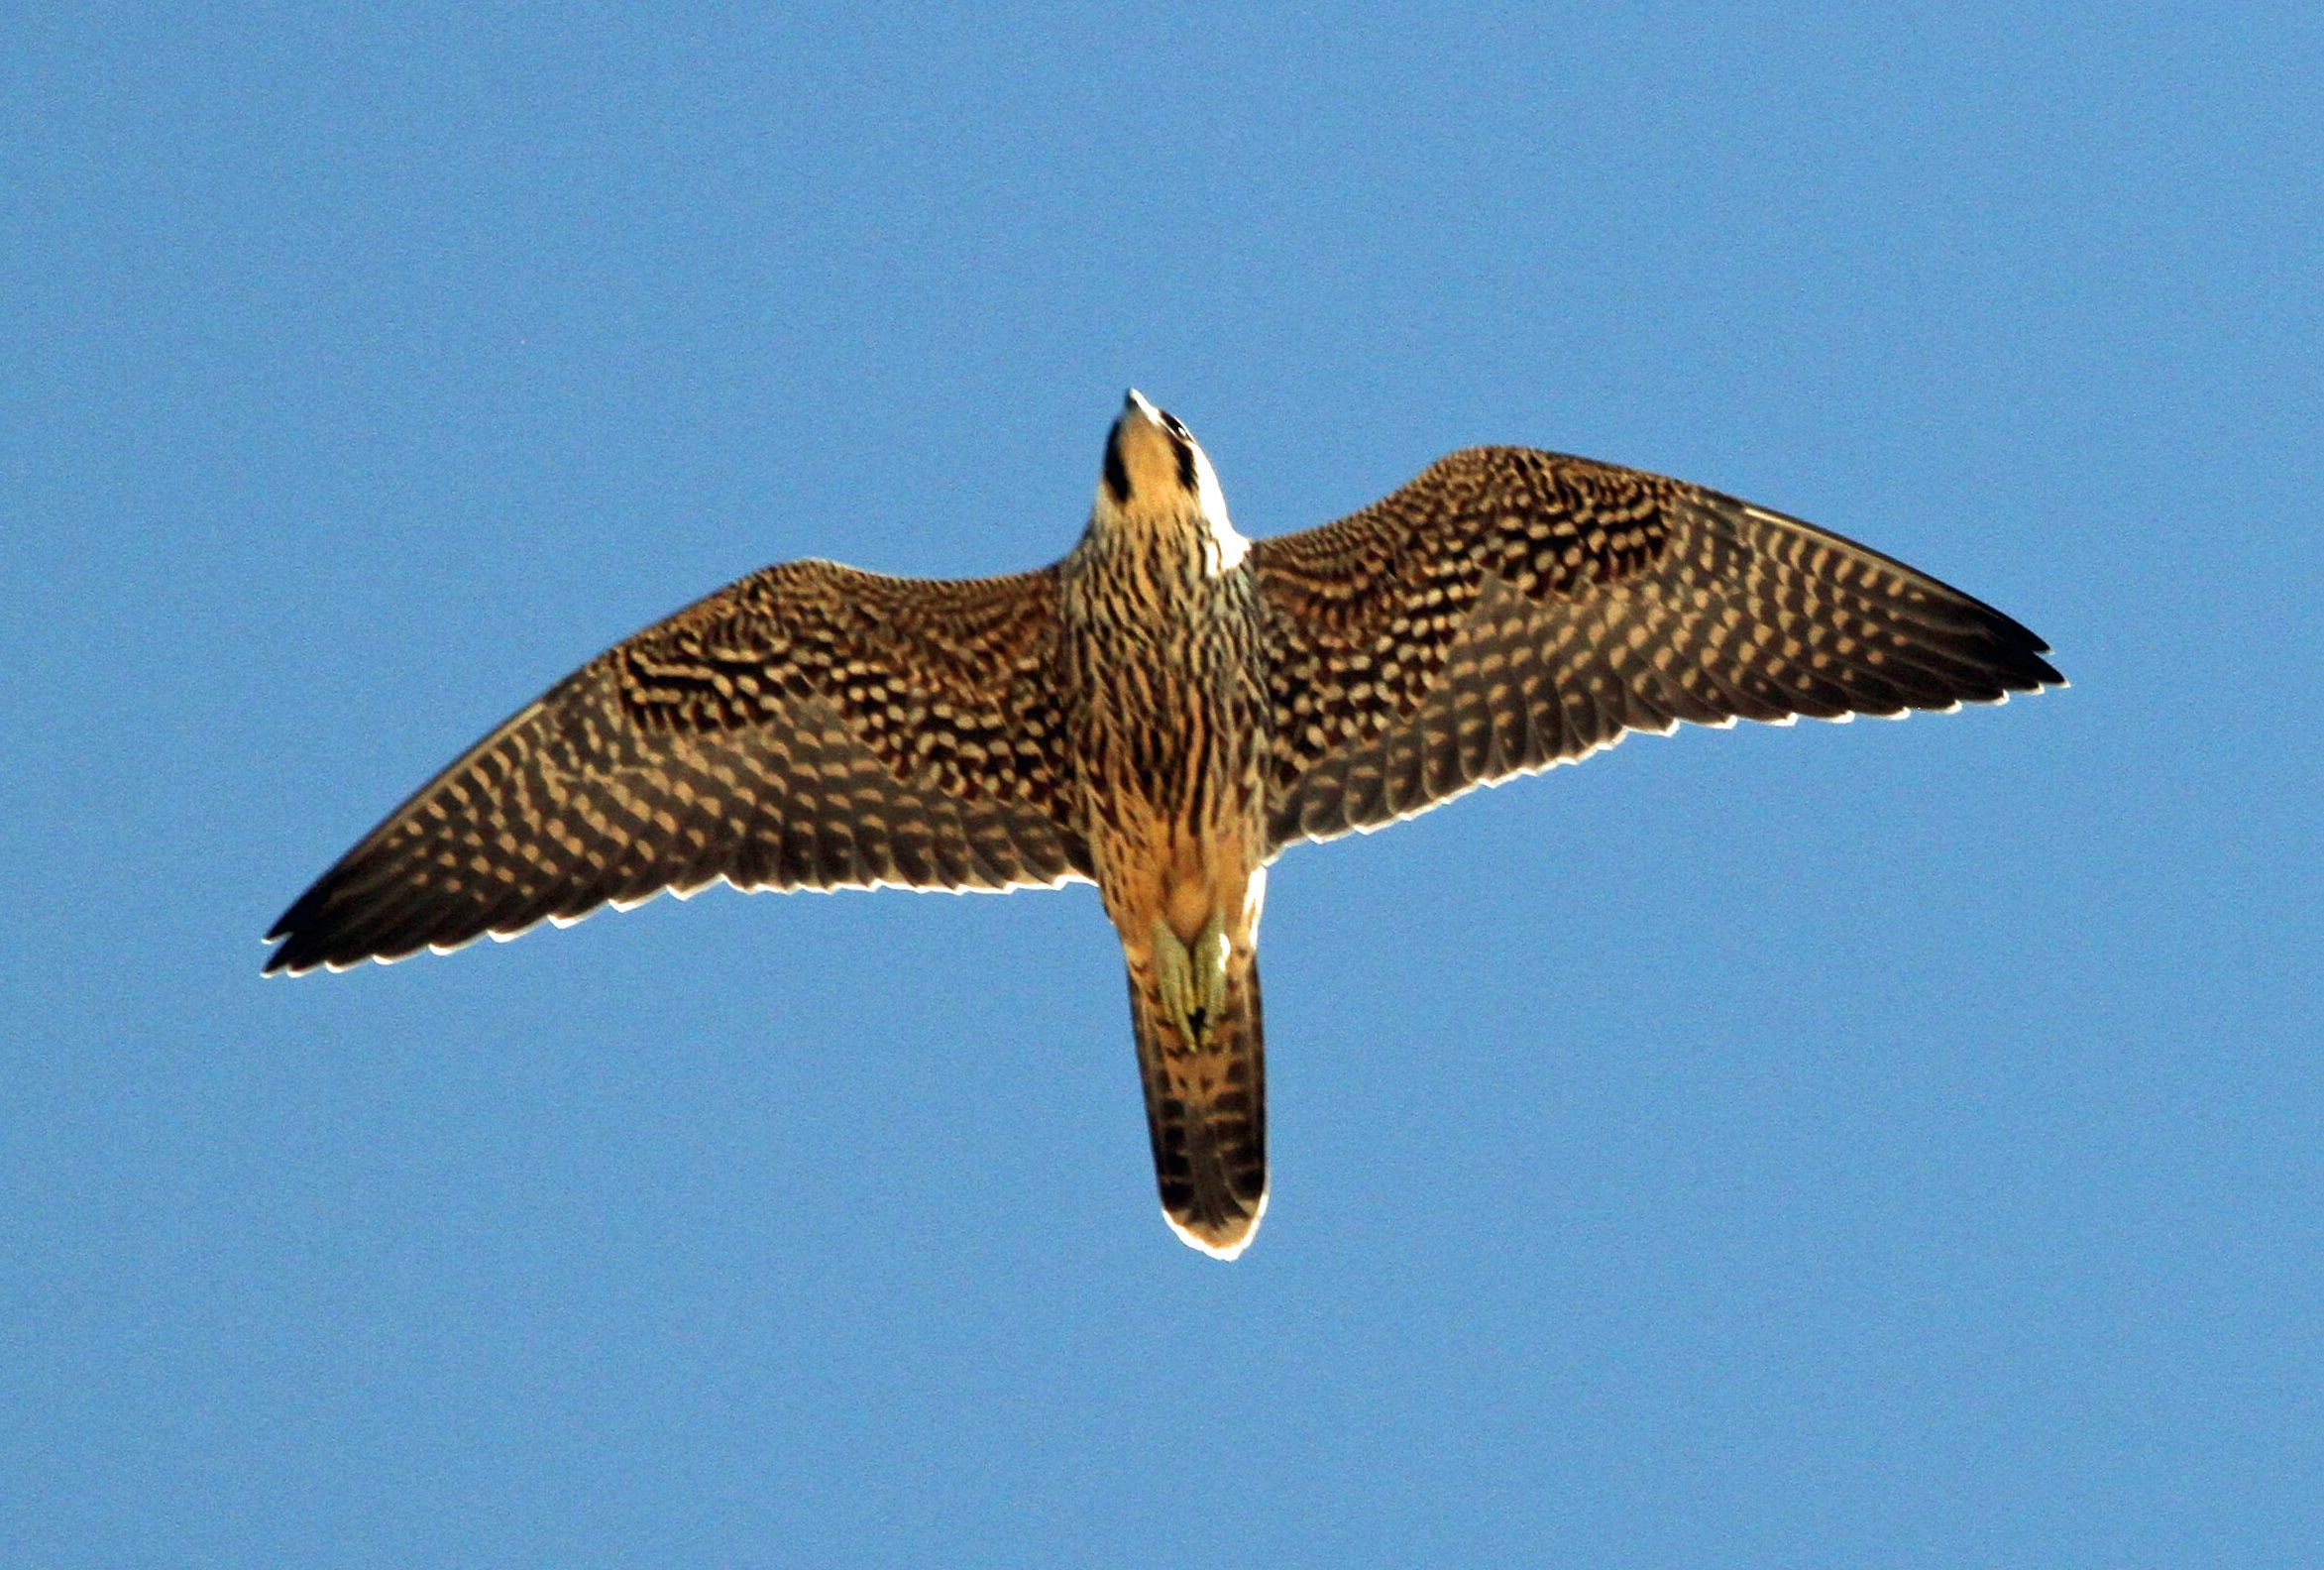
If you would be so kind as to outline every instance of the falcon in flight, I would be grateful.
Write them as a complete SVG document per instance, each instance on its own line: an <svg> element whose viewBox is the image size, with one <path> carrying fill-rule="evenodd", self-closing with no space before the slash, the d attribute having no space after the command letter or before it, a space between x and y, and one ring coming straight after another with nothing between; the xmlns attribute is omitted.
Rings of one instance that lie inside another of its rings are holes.
<svg viewBox="0 0 2324 1570"><path fill-rule="evenodd" d="M269 972L385 961L725 880L739 890L877 886L993 891L1093 880L1122 945L1161 1205L1184 1242L1223 1259L1247 1247L1268 1204L1262 1011L1256 949L1268 865L1290 843L1380 828L1486 784L1582 758L1633 729L1942 710L2061 683L2041 639L2013 618L1891 558L1793 518L1682 481L1511 446L1455 452L1385 499L1323 528L1253 542L1234 529L1212 464L1181 423L1132 391L1110 432L1087 529L1064 560L1037 572L957 582L895 578L811 559L756 572L603 653L482 739L352 848L274 925Z"/></svg>

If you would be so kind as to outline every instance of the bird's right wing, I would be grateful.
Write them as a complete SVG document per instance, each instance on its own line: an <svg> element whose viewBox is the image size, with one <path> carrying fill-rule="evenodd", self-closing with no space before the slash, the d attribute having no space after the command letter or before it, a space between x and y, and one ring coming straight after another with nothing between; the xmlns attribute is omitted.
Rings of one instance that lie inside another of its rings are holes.
<svg viewBox="0 0 2324 1570"><path fill-rule="evenodd" d="M1273 722L1270 814L1272 846L1386 825L1483 784L1584 757L1632 729L1666 731L1682 721L1709 725L1951 708L2061 682L2041 639L2007 616L1896 560L1811 524L1681 481L1563 455L1509 447L1456 452L1373 506L1322 527L1254 544L1265 615Z"/></svg>
<svg viewBox="0 0 2324 1570"><path fill-rule="evenodd" d="M948 582L891 578L814 560L757 572L607 651L503 724L387 819L287 910L270 934L269 971L337 967L500 935L722 878L739 888L880 886L972 890L1054 885L1090 874L1089 852L1067 810L1054 670L1058 631L1054 569L1004 578Z"/></svg>

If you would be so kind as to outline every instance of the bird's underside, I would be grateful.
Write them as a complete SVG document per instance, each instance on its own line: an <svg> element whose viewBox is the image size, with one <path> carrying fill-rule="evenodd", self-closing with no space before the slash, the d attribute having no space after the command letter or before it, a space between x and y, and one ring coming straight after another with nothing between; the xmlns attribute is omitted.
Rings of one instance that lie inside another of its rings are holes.
<svg viewBox="0 0 2324 1570"><path fill-rule="evenodd" d="M1790 517L1682 482L1572 457L1503 446L1453 453L1393 495L1332 525L1250 543L1232 531L1207 460L1182 427L1134 395L1115 427L1088 532L1064 562L1034 573L957 582L899 579L809 560L754 573L605 652L497 729L363 839L275 924L271 973L392 959L722 879L741 889L871 887L987 890L1097 880L1125 949L1158 1176L1171 1224L1192 1244L1230 1258L1247 1243L1265 1205L1264 1079L1255 939L1265 864L1289 843L1379 827L1495 781L1580 758L1635 729L1944 709L2060 683L2041 639L2012 618L1893 559Z"/></svg>

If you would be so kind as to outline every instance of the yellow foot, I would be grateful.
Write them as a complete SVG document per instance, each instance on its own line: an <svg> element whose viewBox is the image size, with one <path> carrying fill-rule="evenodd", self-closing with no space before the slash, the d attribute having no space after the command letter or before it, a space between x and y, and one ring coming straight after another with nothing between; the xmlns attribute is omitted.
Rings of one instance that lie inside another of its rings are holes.
<svg viewBox="0 0 2324 1570"><path fill-rule="evenodd" d="M1187 1047L1191 1048L1206 1040L1210 1023L1222 1016L1226 1005L1228 945L1220 920L1214 913L1189 950L1160 917L1155 924L1155 957L1159 1000L1164 1013L1181 1026Z"/></svg>

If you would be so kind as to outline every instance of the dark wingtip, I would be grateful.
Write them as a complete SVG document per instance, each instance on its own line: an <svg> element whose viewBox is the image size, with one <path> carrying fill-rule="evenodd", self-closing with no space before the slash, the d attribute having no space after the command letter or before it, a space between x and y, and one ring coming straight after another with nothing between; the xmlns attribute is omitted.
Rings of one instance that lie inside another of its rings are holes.
<svg viewBox="0 0 2324 1570"><path fill-rule="evenodd" d="M321 961L305 953L309 946L301 941L301 936L291 931L285 923L277 923L264 941L275 946L262 964L262 975L300 974L316 967Z"/></svg>
<svg viewBox="0 0 2324 1570"><path fill-rule="evenodd" d="M1958 602L1988 644L1988 660L1992 678L2006 693L2037 692L2070 685L2048 657L2052 647L2029 626L1989 604L1943 584L1943 590Z"/></svg>
<svg viewBox="0 0 2324 1570"><path fill-rule="evenodd" d="M338 959L353 957L332 953L335 941L343 937L321 919L325 892L333 880L332 873L326 876L292 903L266 933L264 941L274 947L264 962L262 974L303 974Z"/></svg>
<svg viewBox="0 0 2324 1570"><path fill-rule="evenodd" d="M1998 613L1993 614L2001 621L2008 652L2015 657L2015 665L2003 674L2010 691L2037 692L2071 685L2047 657L2052 651L2049 644L2021 623Z"/></svg>
<svg viewBox="0 0 2324 1570"><path fill-rule="evenodd" d="M296 947L295 931L300 908L305 902L303 898L280 915L266 933L263 940L271 949L262 967L262 975L272 975L293 970Z"/></svg>

